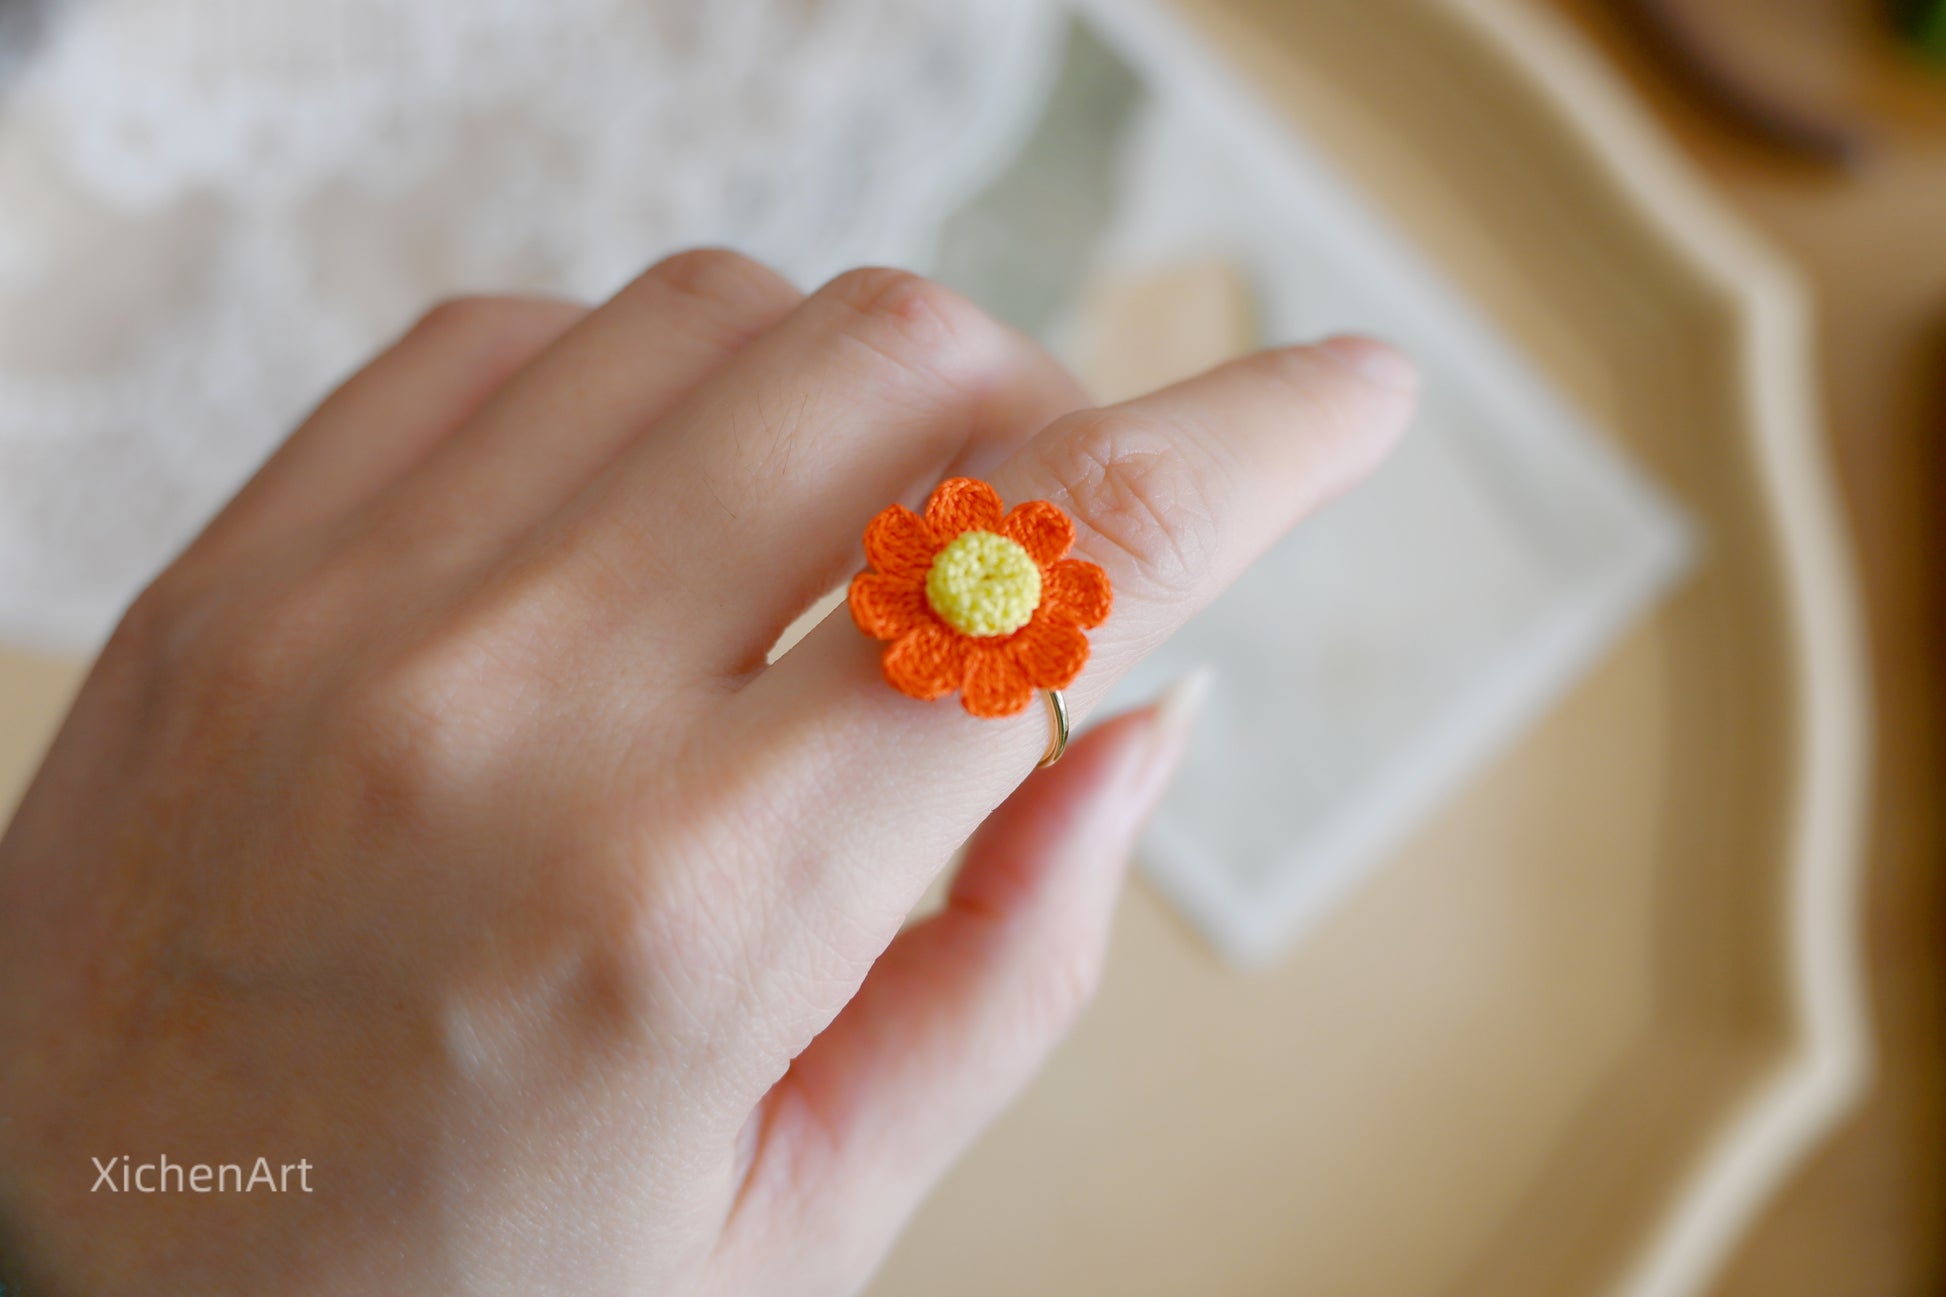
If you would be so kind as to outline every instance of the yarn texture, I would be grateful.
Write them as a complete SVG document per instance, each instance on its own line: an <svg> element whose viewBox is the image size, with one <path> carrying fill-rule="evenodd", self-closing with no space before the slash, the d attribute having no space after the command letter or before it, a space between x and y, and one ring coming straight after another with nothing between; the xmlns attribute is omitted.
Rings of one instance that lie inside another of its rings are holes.
<svg viewBox="0 0 1946 1297"><path fill-rule="evenodd" d="M1092 563L1068 557L1075 533L1070 517L1048 501L1028 501L1007 512L992 486L972 478L953 478L937 487L921 515L897 504L872 519L864 538L869 567L852 580L848 601L855 623L867 634L889 642L882 659L886 681L906 695L928 701L958 690L964 710L979 717L1007 717L1023 710L1040 690L1067 688L1078 675L1090 655L1086 631L1103 623L1112 608L1112 589L1104 571Z"/></svg>
<svg viewBox="0 0 1946 1297"><path fill-rule="evenodd" d="M979 638L1010 634L1027 624L1042 599L1042 580L1038 566L1019 543L993 532L977 530L964 532L942 548L932 564L925 584L928 604L950 627Z"/></svg>

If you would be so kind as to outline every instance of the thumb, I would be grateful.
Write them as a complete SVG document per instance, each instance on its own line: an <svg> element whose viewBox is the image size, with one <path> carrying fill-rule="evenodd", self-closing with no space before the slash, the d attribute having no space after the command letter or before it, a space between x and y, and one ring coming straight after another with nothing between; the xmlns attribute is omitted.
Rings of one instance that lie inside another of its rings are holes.
<svg viewBox="0 0 1946 1297"><path fill-rule="evenodd" d="M877 1263L928 1188L1033 1076L1091 997L1104 964L1113 912L1136 839L1178 765L1209 677L1199 670L1172 685L1154 704L1101 725L1076 743L1063 761L1030 777L975 834L943 911L901 933L874 966L854 999L798 1059L769 1096L740 1218L793 1222L804 1245L787 1262L797 1268L840 1253L860 1274L829 1277L858 1283Z"/></svg>

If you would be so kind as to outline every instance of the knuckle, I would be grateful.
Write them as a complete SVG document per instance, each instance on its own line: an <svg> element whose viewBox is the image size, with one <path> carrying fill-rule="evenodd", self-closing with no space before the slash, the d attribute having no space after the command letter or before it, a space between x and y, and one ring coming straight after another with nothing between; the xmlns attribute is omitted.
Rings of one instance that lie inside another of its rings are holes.
<svg viewBox="0 0 1946 1297"><path fill-rule="evenodd" d="M661 1020L665 1028L695 1041L718 1035L730 1022L747 1033L776 1005L754 1003L747 955L754 898L748 883L732 873L712 867L710 857L680 845L644 841L619 823L594 855L608 862L589 891L594 900L589 916L589 1004L603 1006L602 1017L617 1025ZM612 854L615 842L643 842L620 859Z"/></svg>
<svg viewBox="0 0 1946 1297"><path fill-rule="evenodd" d="M435 771L444 765L442 749L453 741L445 703L418 680L389 671L376 671L348 683L329 715L327 746L342 768L354 774L366 801L397 810L421 806L437 780Z"/></svg>
<svg viewBox="0 0 1946 1297"><path fill-rule="evenodd" d="M676 253L654 264L641 278L644 283L716 306L735 310L767 312L787 306L796 298L795 290L774 271L747 256L722 248L695 248Z"/></svg>
<svg viewBox="0 0 1946 1297"><path fill-rule="evenodd" d="M641 988L672 976L694 976L709 984L731 977L734 964L729 921L736 912L736 900L696 885L684 863L654 852L631 863L636 873L632 883L610 899L601 950L618 983ZM700 1013L703 1002L691 1006Z"/></svg>
<svg viewBox="0 0 1946 1297"><path fill-rule="evenodd" d="M544 342L586 311L566 301L535 297L470 295L448 298L427 309L407 335L411 340L465 351L483 353L492 364L524 361L538 342Z"/></svg>
<svg viewBox="0 0 1946 1297"><path fill-rule="evenodd" d="M340 612L340 602L327 583L301 581L283 590L244 595L240 604L227 609L205 637L212 647L204 656L226 691L277 693L302 676L324 650Z"/></svg>
<svg viewBox="0 0 1946 1297"><path fill-rule="evenodd" d="M513 299L481 295L463 295L441 300L426 310L411 329L410 336L457 336L467 338L489 336L502 328L516 314L519 303Z"/></svg>
<svg viewBox="0 0 1946 1297"><path fill-rule="evenodd" d="M1221 538L1222 515L1211 495L1212 466L1198 461L1189 441L1174 430L1126 410L1089 411L1073 417L1064 433L1054 439L1052 471L1065 488L1076 520L1109 550L1123 558L1147 584L1163 594L1184 595L1207 573Z"/></svg>
<svg viewBox="0 0 1946 1297"><path fill-rule="evenodd" d="M997 329L980 310L957 293L917 274L895 268L869 267L848 271L834 279L821 293L850 312L845 333L899 367L930 378L967 381L966 372L995 349L981 343Z"/></svg>
<svg viewBox="0 0 1946 1297"><path fill-rule="evenodd" d="M694 1013L697 1007L672 991L683 969L678 953L668 950L643 916L639 899L611 886L596 889L586 912L576 924L582 954L571 993L579 1016L597 1025L607 1036L625 1035L645 1023L661 1020L673 1013Z"/></svg>
<svg viewBox="0 0 1946 1297"><path fill-rule="evenodd" d="M631 948L652 962L671 961L689 969L729 971L735 966L737 952L751 942L753 924L760 925L764 903L749 866L761 858L747 849L735 827L717 822L691 805L662 804L655 814L641 815L633 832L625 829L610 836L626 845L615 874L628 880L626 903L613 908L630 918L624 930L633 939Z"/></svg>
<svg viewBox="0 0 1946 1297"><path fill-rule="evenodd" d="M862 314L909 314L924 311L943 289L916 273L895 267L863 266L843 272L830 281L825 290L826 295L847 305Z"/></svg>
<svg viewBox="0 0 1946 1297"><path fill-rule="evenodd" d="M327 714L328 747L359 779L371 799L399 807L416 806L437 790L458 790L479 775L488 751L480 736L494 727L485 715L492 704L491 692L480 688L451 645L436 643L379 659L344 680Z"/></svg>

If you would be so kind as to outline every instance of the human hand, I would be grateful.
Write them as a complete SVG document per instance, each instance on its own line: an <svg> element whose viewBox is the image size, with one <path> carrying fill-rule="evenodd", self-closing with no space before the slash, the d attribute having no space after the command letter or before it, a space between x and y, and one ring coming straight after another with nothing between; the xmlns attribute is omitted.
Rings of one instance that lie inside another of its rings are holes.
<svg viewBox="0 0 1946 1297"><path fill-rule="evenodd" d="M597 311L544 301L470 300L439 309L330 398L134 606L100 659L0 847L0 1246L27 1294L495 1293L840 1294L860 1288L927 1187L1037 1069L1095 985L1127 854L1180 753L1185 715L1166 703L1103 724L1031 778L1047 734L1040 710L985 722L887 688L878 651L840 612L767 667L779 631L857 565L860 529L884 505L961 471L989 478L1008 502L1051 499L1077 520L1076 553L1109 571L1117 601L1069 698L1077 715L1304 514L1373 465L1409 414L1411 373L1389 350L1355 339L1259 354L1124 406L1096 410L1046 354L941 288L895 271L853 271L807 298L745 258L706 251L666 260ZM276 1193L102 1190L100 1166L296 1166ZM900 931L909 910L972 833L945 910Z"/></svg>

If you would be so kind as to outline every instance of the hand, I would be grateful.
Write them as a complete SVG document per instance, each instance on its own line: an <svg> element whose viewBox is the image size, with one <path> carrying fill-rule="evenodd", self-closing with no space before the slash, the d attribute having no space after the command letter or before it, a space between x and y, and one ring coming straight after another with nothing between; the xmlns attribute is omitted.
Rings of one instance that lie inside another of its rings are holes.
<svg viewBox="0 0 1946 1297"><path fill-rule="evenodd" d="M936 285L900 272L854 271L806 298L745 258L708 251L666 260L595 312L545 301L471 300L439 308L328 400L130 611L99 661L0 848L0 1248L30 1294L841 1294L861 1287L926 1188L1037 1069L1096 983L1127 853L1179 754L1184 718L1165 705L1108 722L1031 778L1047 734L1040 709L987 722L888 689L878 653L840 611L772 666L764 662L784 625L857 567L865 521L957 471L989 478L1009 503L1045 497L1076 517L1077 553L1109 571L1117 601L1070 699L1077 715L1297 520L1374 464L1408 415L1410 370L1380 345L1353 339L1256 355L1129 404L1097 410L1042 351ZM123 1191L119 1172L266 1164L281 1192ZM945 910L900 931L909 911L972 834Z"/></svg>

